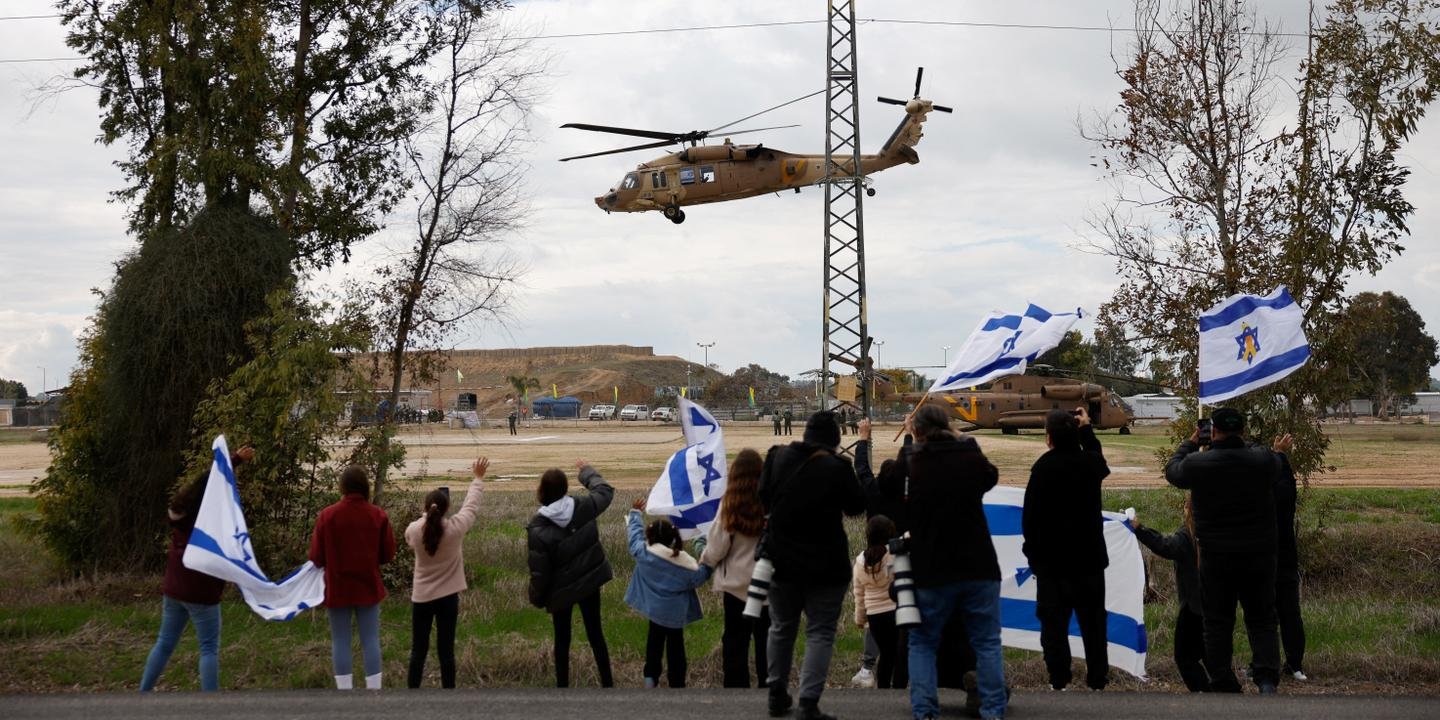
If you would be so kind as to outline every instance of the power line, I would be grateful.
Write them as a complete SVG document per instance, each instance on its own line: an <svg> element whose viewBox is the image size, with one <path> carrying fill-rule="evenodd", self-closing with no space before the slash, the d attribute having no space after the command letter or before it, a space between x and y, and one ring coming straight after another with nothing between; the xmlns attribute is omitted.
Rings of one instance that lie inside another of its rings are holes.
<svg viewBox="0 0 1440 720"><path fill-rule="evenodd" d="M825 24L824 20L781 21L624 30L498 37L496 41L521 41L595 38L723 30L787 27ZM887 18L862 18L855 21L860 24L883 24L936 27L1083 32L1128 33L1139 32L1135 28L1083 25L1042 24L967 21L918 20ZM0 64L55 62L78 62L86 59L79 57L51 57L47 58L0 58ZM1238 35L1302 38L1310 37L1308 33L1240 31ZM0 20L54 18L61 15L1 16Z"/></svg>
<svg viewBox="0 0 1440 720"><path fill-rule="evenodd" d="M27 20L46 19L59 18L63 16L59 14L46 14L42 15L29 15L7 16L0 16L0 21Z"/></svg>

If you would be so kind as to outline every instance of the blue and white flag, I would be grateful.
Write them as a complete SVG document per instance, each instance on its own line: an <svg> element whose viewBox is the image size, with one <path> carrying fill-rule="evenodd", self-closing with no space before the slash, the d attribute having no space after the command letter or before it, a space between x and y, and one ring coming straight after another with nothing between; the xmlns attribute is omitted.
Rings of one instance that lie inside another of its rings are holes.
<svg viewBox="0 0 1440 720"><path fill-rule="evenodd" d="M726 484L726 462L722 431L717 421L705 408L683 397L678 402L683 435L687 446L671 457L648 498L646 510L648 514L669 516L686 539L707 533L718 512Z"/></svg>
<svg viewBox="0 0 1440 720"><path fill-rule="evenodd" d="M277 582L272 582L260 567L254 555L225 438L222 434L213 441L211 470L194 529L182 558L184 567L237 584L251 609L266 620L287 620L304 610L320 605L324 598L324 572L309 561Z"/></svg>
<svg viewBox="0 0 1440 720"><path fill-rule="evenodd" d="M1105 575L1108 656L1109 664L1142 679L1146 677L1145 664L1148 643L1144 620L1143 594L1145 586L1144 565L1138 542L1125 514L1104 511L1103 529L1109 560ZM1021 548L1023 543L1022 526L1024 488L1000 486L986 493L983 499L985 513L1001 571L1001 607L1002 645L1040 652L1040 625L1035 613L1037 583ZM1084 657L1084 649L1077 623L1072 615L1068 634L1073 656Z"/></svg>
<svg viewBox="0 0 1440 720"><path fill-rule="evenodd" d="M1283 285L1265 296L1235 294L1199 316L1199 401L1203 404L1215 404L1280 380L1302 367L1310 357L1310 347L1303 328L1304 313Z"/></svg>
<svg viewBox="0 0 1440 720"><path fill-rule="evenodd" d="M1051 313L1031 303L1023 314L1015 315L994 311L976 327L960 348L950 365L928 391L932 393L976 386L1006 375L1023 374L1028 363L1040 354L1059 345L1065 334L1082 315L1080 309L1065 313Z"/></svg>

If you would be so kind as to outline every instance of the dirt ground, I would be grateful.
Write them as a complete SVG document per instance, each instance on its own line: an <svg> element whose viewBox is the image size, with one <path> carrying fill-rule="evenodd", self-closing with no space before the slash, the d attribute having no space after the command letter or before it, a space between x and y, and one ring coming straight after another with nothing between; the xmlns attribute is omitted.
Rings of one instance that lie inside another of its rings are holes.
<svg viewBox="0 0 1440 720"><path fill-rule="evenodd" d="M682 446L678 424L566 421L522 427L512 438L503 427L468 430L429 425L401 434L409 455L400 475L420 479L423 486L444 484L447 478L463 479L473 458L481 454L491 458L491 477L502 483L514 483L517 489L529 489L540 473L551 467L572 468L577 458L589 461L619 487L644 487L654 482L667 458ZM1333 441L1328 460L1338 467L1313 481L1324 486L1352 486L1440 488L1440 426L1338 425L1331 427ZM1113 474L1105 486L1112 488L1163 486L1164 482L1154 450L1166 443L1163 427L1137 427L1134 435L1122 436L1110 430L1099 433ZM30 483L43 474L50 458L44 442L23 441L13 429L0 446L0 496L28 495ZM1032 432L1019 436L1003 436L993 430L975 433L984 451L1000 469L1002 484L1024 485L1030 465L1045 449L1043 434ZM776 438L769 423L742 422L725 425L727 451L732 455L747 446L763 451L778 441L798 439L801 428L797 423L794 438ZM892 441L896 426L877 426L875 460L893 456L900 443Z"/></svg>

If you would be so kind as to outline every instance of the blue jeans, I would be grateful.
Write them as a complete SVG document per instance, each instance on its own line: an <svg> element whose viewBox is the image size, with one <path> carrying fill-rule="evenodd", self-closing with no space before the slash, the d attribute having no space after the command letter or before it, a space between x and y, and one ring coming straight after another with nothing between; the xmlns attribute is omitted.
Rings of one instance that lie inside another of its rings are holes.
<svg viewBox="0 0 1440 720"><path fill-rule="evenodd" d="M333 674L337 676L351 675L353 671L353 660L351 642L351 617L353 612L359 632L366 677L381 673L382 665L379 638L379 604L368 606L327 608L332 637L332 656Z"/></svg>
<svg viewBox="0 0 1440 720"><path fill-rule="evenodd" d="M910 694L914 718L938 717L940 713L937 682L936 656L943 630L952 613L960 612L976 657L976 672L982 718L1003 718L1007 703L1000 635L999 581L958 581L942 585L915 589L916 604L923 623L909 632Z"/></svg>
<svg viewBox="0 0 1440 720"><path fill-rule="evenodd" d="M164 595L162 609L162 621L157 640L148 656L142 678L140 690L145 693L153 689L170 658L188 622L193 621L198 639L200 652L199 661L200 684L203 691L214 691L218 689L218 675L219 671L218 654L220 642L221 617L219 604L209 605L183 602Z"/></svg>

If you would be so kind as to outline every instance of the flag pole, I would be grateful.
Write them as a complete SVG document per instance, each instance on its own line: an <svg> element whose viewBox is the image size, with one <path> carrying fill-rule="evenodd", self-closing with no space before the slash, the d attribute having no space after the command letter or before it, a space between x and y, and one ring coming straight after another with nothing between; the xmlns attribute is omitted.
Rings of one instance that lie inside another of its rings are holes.
<svg viewBox="0 0 1440 720"><path fill-rule="evenodd" d="M919 401L906 417L896 435L892 438L892 442L899 439L903 435L905 428L918 410L918 408L926 402L931 393L928 389Z"/></svg>

